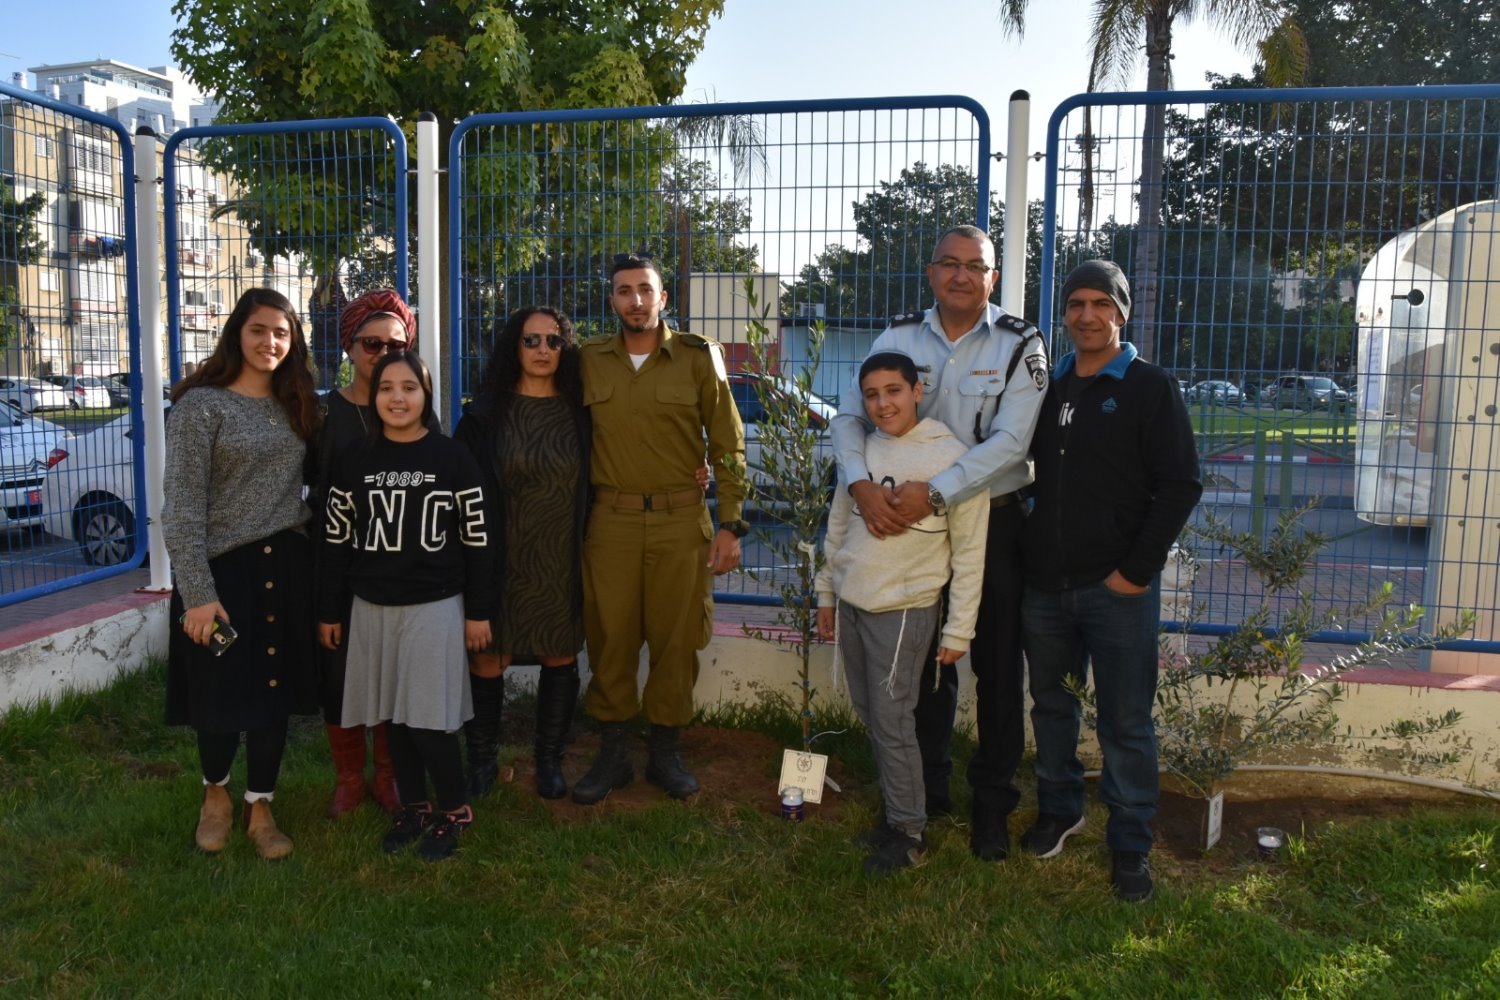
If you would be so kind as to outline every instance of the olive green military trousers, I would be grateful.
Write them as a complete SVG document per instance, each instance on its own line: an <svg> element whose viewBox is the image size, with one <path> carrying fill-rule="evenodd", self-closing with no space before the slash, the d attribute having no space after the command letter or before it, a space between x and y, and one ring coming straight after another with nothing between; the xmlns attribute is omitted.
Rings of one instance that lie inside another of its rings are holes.
<svg viewBox="0 0 1500 1000"><path fill-rule="evenodd" d="M712 629L712 575L706 566L713 529L706 507L701 503L663 511L622 510L600 501L592 507L583 551L584 625L591 679L585 699L585 711L601 723L633 719L642 705L650 724L679 727L689 724L694 714L693 691L699 668L698 651L707 645ZM637 695L641 644L649 647L649 674L641 696Z"/></svg>

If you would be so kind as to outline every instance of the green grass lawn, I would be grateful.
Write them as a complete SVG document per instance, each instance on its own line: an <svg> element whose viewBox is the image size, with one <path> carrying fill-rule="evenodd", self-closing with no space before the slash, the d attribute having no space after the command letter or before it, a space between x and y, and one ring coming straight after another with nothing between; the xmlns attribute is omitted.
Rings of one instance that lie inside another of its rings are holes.
<svg viewBox="0 0 1500 1000"><path fill-rule="evenodd" d="M1328 413L1324 411L1306 411L1199 404L1189 404L1188 408L1195 432L1202 434L1216 434L1232 436L1247 436L1264 431L1272 441L1278 441L1284 433L1300 437L1353 439L1355 422L1353 413Z"/></svg>
<svg viewBox="0 0 1500 1000"><path fill-rule="evenodd" d="M336 825L321 818L330 782L321 732L313 722L297 723L275 809L297 852L282 864L263 864L238 834L222 856L202 857L189 847L199 794L192 735L159 724L163 682L159 668L129 676L102 695L65 698L57 707L8 714L0 727L0 994L18 997L134 996L875 997L1500 997L1500 848L1495 807L1419 812L1399 821L1367 821L1292 842L1286 863L1159 880L1157 899L1136 907L1111 900L1097 814L1091 814L1092 835L1054 861L974 862L963 831L950 821L936 825L928 864L880 881L864 878L849 838L871 820L872 790L836 824L812 819L798 826L713 795L572 823L556 821L527 788L509 784L481 801L459 857L440 865L380 854L383 818L367 807ZM787 737L795 722L774 711L728 713ZM847 765L869 779L869 759L850 732Z"/></svg>

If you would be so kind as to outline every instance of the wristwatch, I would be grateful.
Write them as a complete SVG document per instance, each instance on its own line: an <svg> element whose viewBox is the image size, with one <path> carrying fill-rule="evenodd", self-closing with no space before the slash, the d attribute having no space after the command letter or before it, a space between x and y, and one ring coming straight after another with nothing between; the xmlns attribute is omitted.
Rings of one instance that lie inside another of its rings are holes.
<svg viewBox="0 0 1500 1000"><path fill-rule="evenodd" d="M720 529L730 531L736 538L743 539L749 533L750 527L749 523L742 519L735 521L725 521L720 523Z"/></svg>
<svg viewBox="0 0 1500 1000"><path fill-rule="evenodd" d="M929 486L927 497L934 514L940 516L944 515L946 511L946 502L941 492L934 487Z"/></svg>

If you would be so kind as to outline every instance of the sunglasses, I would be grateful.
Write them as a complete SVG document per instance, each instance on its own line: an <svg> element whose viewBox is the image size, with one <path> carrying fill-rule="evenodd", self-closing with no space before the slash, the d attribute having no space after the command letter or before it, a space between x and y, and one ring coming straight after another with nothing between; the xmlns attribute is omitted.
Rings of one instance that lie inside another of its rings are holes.
<svg viewBox="0 0 1500 1000"><path fill-rule="evenodd" d="M545 342L548 349L554 351L561 351L567 343L566 338L559 334L546 334ZM541 346L544 340L544 335L535 333L529 333L521 335L521 342L527 349L533 349Z"/></svg>
<svg viewBox="0 0 1500 1000"><path fill-rule="evenodd" d="M367 355L376 356L386 352L401 353L407 350L408 345L406 341L385 340L378 337L370 336L355 338L357 342Z"/></svg>

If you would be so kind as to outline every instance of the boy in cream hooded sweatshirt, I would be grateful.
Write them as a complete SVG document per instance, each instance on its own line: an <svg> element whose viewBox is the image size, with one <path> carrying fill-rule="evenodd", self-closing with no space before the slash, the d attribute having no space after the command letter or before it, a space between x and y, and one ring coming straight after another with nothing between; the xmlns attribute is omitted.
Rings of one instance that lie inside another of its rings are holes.
<svg viewBox="0 0 1500 1000"><path fill-rule="evenodd" d="M878 766L886 813L884 821L858 839L871 852L863 864L867 874L882 874L915 864L925 859L925 788L913 714L922 666L941 616L943 587L949 585L947 617L941 624L938 662L953 663L967 651L974 634L981 587L988 521L988 493L982 492L950 509L936 511L900 534L876 540L866 529L846 488L839 488L832 504L824 546L825 562L817 577L819 631L825 639L835 639L834 672L843 660L852 704L868 730ZM893 489L905 482L923 482L950 466L968 450L942 422L916 417L922 389L914 361L902 352L880 352L865 359L858 377L867 415L875 425L866 442L865 457L871 479Z"/></svg>

